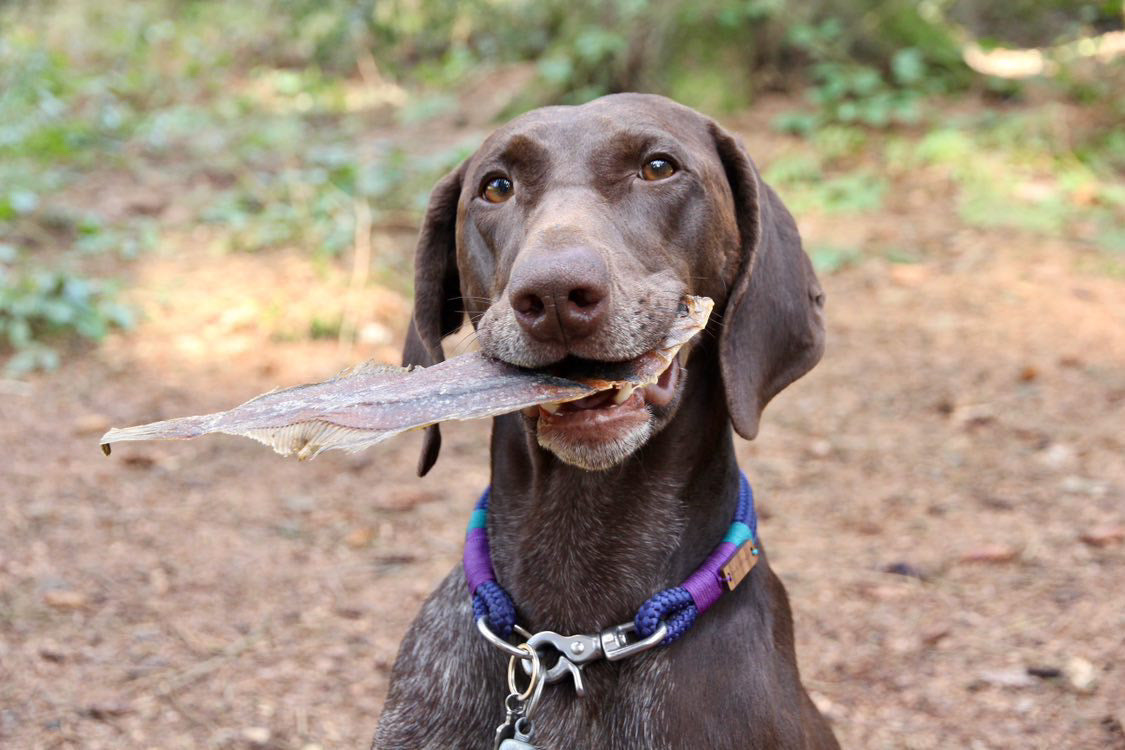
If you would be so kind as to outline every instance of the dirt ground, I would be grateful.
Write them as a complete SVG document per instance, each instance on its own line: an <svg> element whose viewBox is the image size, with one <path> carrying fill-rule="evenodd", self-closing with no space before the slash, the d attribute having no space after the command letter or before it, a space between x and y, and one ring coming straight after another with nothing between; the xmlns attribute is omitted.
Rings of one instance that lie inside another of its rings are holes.
<svg viewBox="0 0 1125 750"><path fill-rule="evenodd" d="M367 356L395 362L410 304L401 294L370 285L362 297L360 343L351 349L283 334L287 320L336 304L350 269L314 265L297 254L207 255L198 236L168 237L163 249L121 268L146 319L137 330L70 357L60 371L0 388L0 748L266 748L302 750L367 747L377 720L398 642L425 595L460 557L464 522L487 480L487 422L449 427L442 458L427 479L414 477L418 436L403 437L357 455L327 454L307 464L281 458L251 441L221 437L183 443L122 445L106 460L95 440L106 427L226 408L269 388L318 379ZM807 241L917 248L925 262L900 266L872 256L822 278L829 299L829 348L822 363L768 408L758 440L739 447L762 507L761 533L793 600L803 678L846 748L1125 748L1125 283L1088 270L1081 247L1006 231L979 230L958 225L947 184L901 178L881 213L861 218L797 217ZM768 162L775 144L750 122L739 122L760 162ZM408 248L413 238L401 232L375 238L382 246Z"/></svg>

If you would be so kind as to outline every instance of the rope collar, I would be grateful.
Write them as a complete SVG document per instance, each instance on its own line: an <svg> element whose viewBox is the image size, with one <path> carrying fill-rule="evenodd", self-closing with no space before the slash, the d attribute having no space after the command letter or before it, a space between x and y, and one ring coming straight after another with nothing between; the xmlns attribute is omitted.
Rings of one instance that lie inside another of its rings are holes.
<svg viewBox="0 0 1125 750"><path fill-rule="evenodd" d="M744 474L740 473L740 487L738 505L732 522L725 537L706 559L681 585L658 592L641 606L632 622L613 627L596 636L561 636L550 631L532 635L516 625L516 610L510 595L496 580L491 558L487 530L490 488L485 490L470 516L465 543L463 563L478 628L493 645L522 659L527 658L507 641L515 630L533 646L552 645L564 656L548 676L548 681L561 680L565 660L574 676L578 693L582 693L579 669L588 661L600 657L615 660L654 646L670 644L684 635L699 615L715 604L725 591L733 590L749 572L758 560L757 523L752 490ZM640 641L630 642L630 632L634 632Z"/></svg>

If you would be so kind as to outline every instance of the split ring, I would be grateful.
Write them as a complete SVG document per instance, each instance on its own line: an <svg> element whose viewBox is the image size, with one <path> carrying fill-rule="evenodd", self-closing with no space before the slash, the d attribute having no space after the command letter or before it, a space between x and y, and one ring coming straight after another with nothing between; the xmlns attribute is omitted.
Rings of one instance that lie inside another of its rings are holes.
<svg viewBox="0 0 1125 750"><path fill-rule="evenodd" d="M508 668L508 684L510 692L518 695L520 701L526 701L531 697L542 677L542 667L539 656L536 650L528 644L524 643L518 646L518 650L528 655L517 657L523 659L531 658L532 663L530 681L525 691L520 692L516 684L515 673L516 656L510 657Z"/></svg>

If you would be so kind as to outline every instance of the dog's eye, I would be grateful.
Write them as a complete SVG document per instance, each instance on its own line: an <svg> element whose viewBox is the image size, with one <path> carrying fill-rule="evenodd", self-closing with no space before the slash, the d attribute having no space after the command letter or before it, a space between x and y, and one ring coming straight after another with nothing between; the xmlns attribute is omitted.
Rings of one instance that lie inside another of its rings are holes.
<svg viewBox="0 0 1125 750"><path fill-rule="evenodd" d="M510 198L513 192L513 185L510 179L503 177L495 177L487 181L482 192L482 197L489 202L494 203L500 203L504 202Z"/></svg>
<svg viewBox="0 0 1125 750"><path fill-rule="evenodd" d="M641 174L642 178L649 181L653 181L665 179L672 176L676 171L674 164L668 159L658 157L651 159L642 167Z"/></svg>

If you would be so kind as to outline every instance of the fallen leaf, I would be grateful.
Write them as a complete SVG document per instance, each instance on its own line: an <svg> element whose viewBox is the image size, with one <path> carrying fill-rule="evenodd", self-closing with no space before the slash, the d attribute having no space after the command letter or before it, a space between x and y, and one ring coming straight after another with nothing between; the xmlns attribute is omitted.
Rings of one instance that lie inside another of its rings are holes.
<svg viewBox="0 0 1125 750"><path fill-rule="evenodd" d="M375 536L375 532L373 528L364 526L352 530L344 537L344 541L349 547L356 548L364 547L371 543Z"/></svg>
<svg viewBox="0 0 1125 750"><path fill-rule="evenodd" d="M923 632L921 636L921 640L924 645L932 647L951 634L951 630L948 626L940 625L931 628Z"/></svg>
<svg viewBox="0 0 1125 750"><path fill-rule="evenodd" d="M914 578L921 580L924 579L923 573L915 566L910 563L901 561L899 562L891 563L883 567L883 572L895 575Z"/></svg>
<svg viewBox="0 0 1125 750"><path fill-rule="evenodd" d="M1076 692L1083 694L1089 694L1094 692L1097 682L1097 671L1092 663L1082 657L1072 657L1063 668L1063 673L1066 677L1071 688Z"/></svg>
<svg viewBox="0 0 1125 750"><path fill-rule="evenodd" d="M372 500L373 507L379 510L388 511L406 511L419 505L437 500L439 496L431 492L421 491L402 490L380 494Z"/></svg>
<svg viewBox="0 0 1125 750"><path fill-rule="evenodd" d="M149 571L148 577L149 583L152 588L154 593L160 596L167 594L170 589L170 581L166 571L163 567L157 566Z"/></svg>
<svg viewBox="0 0 1125 750"><path fill-rule="evenodd" d="M978 682L988 685L1005 688L1022 688L1029 687L1035 684L1034 679L1027 673L1026 669L1017 667L1007 669L982 671L978 675Z"/></svg>
<svg viewBox="0 0 1125 750"><path fill-rule="evenodd" d="M87 603L87 598L85 594L79 591L73 590L53 590L45 593L43 599L47 605L60 610L74 610L83 608Z"/></svg>
<svg viewBox="0 0 1125 750"><path fill-rule="evenodd" d="M1118 544L1125 540L1125 526L1119 525L1114 526L1102 526L1093 528L1080 536L1081 541L1091 546L1100 547L1106 547Z"/></svg>
<svg viewBox="0 0 1125 750"><path fill-rule="evenodd" d="M247 742L254 746L264 746L270 741L271 733L269 729L265 727L247 727L242 730L241 735Z"/></svg>
<svg viewBox="0 0 1125 750"><path fill-rule="evenodd" d="M377 556L374 561L376 564L389 566L402 565L414 562L418 560L418 556L410 553L404 553L402 554L386 554Z"/></svg>
<svg viewBox="0 0 1125 750"><path fill-rule="evenodd" d="M813 440L808 446L808 453L814 457L819 458L827 458L832 452L833 448L831 443L827 440Z"/></svg>
<svg viewBox="0 0 1125 750"><path fill-rule="evenodd" d="M1077 455L1074 449L1068 445L1061 443L1051 443L1045 450L1041 451L1038 455L1039 460L1048 467L1056 470L1066 468L1075 464L1077 460Z"/></svg>
<svg viewBox="0 0 1125 750"><path fill-rule="evenodd" d="M84 708L82 712L91 718L98 720L105 720L110 718L119 717L130 713L132 709L128 704L114 702L112 703L99 703L90 705Z"/></svg>
<svg viewBox="0 0 1125 750"><path fill-rule="evenodd" d="M108 430L111 425L109 418L100 414L86 414L75 419L73 423L73 427L75 434L80 435L101 434Z"/></svg>
<svg viewBox="0 0 1125 750"><path fill-rule="evenodd" d="M992 406L988 404L973 404L956 407L951 417L958 426L967 429L971 429L988 425L996 421L996 416Z"/></svg>
<svg viewBox="0 0 1125 750"><path fill-rule="evenodd" d="M61 649L58 645L53 642L46 642L38 647L38 655L43 659L55 663L61 663L67 659L67 653Z"/></svg>
<svg viewBox="0 0 1125 750"><path fill-rule="evenodd" d="M1061 480L1059 484L1060 491L1070 494L1080 494L1087 495L1091 497L1101 497L1108 493L1109 489L1109 483L1099 480L1091 479L1076 475L1068 475Z"/></svg>
<svg viewBox="0 0 1125 750"><path fill-rule="evenodd" d="M919 286L929 280L931 273L931 269L927 266L920 264L894 264L890 270L890 277L893 282L901 286L908 287L914 287Z"/></svg>
<svg viewBox="0 0 1125 750"><path fill-rule="evenodd" d="M143 453L132 453L124 458L124 463L131 468L142 469L146 470L151 468L156 464L156 460L150 455Z"/></svg>
<svg viewBox="0 0 1125 750"><path fill-rule="evenodd" d="M1004 563L1014 560L1020 551L1012 546L1001 544L993 544L979 547L971 550L961 556L960 560L964 562L977 563Z"/></svg>

